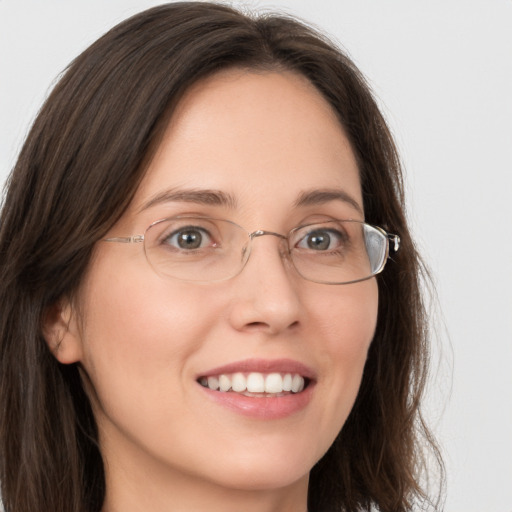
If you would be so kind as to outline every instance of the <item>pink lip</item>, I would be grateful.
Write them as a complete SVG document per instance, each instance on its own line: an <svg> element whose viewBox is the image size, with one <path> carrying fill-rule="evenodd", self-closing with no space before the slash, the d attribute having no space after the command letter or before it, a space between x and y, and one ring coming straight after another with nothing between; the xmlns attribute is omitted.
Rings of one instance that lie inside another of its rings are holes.
<svg viewBox="0 0 512 512"><path fill-rule="evenodd" d="M309 381L308 385L301 393L289 394L279 397L248 397L238 393L215 391L198 384L207 397L220 405L236 413L257 419L272 420L284 418L300 411L308 405L313 395L316 375L314 371L301 363L288 359L271 360L255 359L250 359L229 364L209 370L198 377L244 372L257 372L268 373L272 372L289 373L296 373L306 377Z"/></svg>

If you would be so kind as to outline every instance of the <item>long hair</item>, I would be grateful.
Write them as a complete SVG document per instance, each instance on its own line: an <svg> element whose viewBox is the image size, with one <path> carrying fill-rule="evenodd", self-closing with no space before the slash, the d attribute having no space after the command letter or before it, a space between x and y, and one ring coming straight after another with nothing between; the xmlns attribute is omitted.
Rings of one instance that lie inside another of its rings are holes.
<svg viewBox="0 0 512 512"><path fill-rule="evenodd" d="M316 31L289 17L271 15L249 16L225 6L199 2L162 5L134 16L108 32L71 63L43 106L29 134L7 184L0 225L0 477L5 512L100 512L105 494L104 472L96 424L76 365L60 365L52 355L43 338L41 325L48 308L62 297L73 297L80 285L96 243L122 215L132 199L176 106L185 91L200 79L230 67L273 71L292 70L304 76L317 88L337 114L358 161L366 221L401 235L401 249L378 278L379 298L378 323L355 406L333 445L311 471L308 504L310 512L407 511L417 503L431 503L420 482L425 446L443 467L436 445L422 419L419 408L428 366L428 337L426 317L420 289L422 267L406 224L400 163L392 137L362 75L346 55Z"/></svg>

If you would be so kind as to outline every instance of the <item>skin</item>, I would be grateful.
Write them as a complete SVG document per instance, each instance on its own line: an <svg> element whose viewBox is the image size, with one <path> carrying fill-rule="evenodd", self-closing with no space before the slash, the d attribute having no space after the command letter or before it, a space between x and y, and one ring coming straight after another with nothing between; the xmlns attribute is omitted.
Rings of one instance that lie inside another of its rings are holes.
<svg viewBox="0 0 512 512"><path fill-rule="evenodd" d="M98 243L78 297L78 311L64 299L48 320L44 332L58 359L64 363L80 362L92 402L106 466L107 492L104 512L178 511L305 511L309 470L328 449L347 418L357 394L377 318L377 286L375 278L357 284L332 286L305 281L280 255L278 238L266 236L255 239L249 263L239 275L224 282L200 284L161 278L146 261L142 244ZM194 85L182 99L131 206L107 236L141 235L152 222L171 215L192 213L230 219L250 231L261 229L282 233L313 219L345 218L363 220L361 188L355 158L341 126L329 105L306 79L290 72L261 72L233 70L218 74ZM317 374L311 400L304 409L283 418L268 420L244 416L211 400L196 381L198 375L219 366L248 358L291 359L307 365ZM215 189L234 196L238 205L207 205L184 201L160 201L146 208L148 202L169 189ZM296 207L296 201L301 192L327 188L341 190L352 198L359 208L346 201L336 200Z"/></svg>

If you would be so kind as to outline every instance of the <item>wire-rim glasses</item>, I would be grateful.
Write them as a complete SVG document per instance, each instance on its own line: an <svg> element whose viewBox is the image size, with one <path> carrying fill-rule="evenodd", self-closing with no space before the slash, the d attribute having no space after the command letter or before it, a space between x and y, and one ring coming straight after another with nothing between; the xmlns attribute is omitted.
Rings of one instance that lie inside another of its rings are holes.
<svg viewBox="0 0 512 512"><path fill-rule="evenodd" d="M228 280L241 272L248 261L254 239L266 235L274 236L279 239L281 256L289 261L300 276L307 280L323 284L348 284L369 279L383 270L391 251L397 253L400 243L400 236L387 233L384 229L360 221L335 219L312 223L295 227L286 235L269 231L259 230L250 233L237 224L229 220L198 216L177 216L154 221L142 235L106 238L106 242L143 243L146 258L157 274L184 281L199 282L212 282Z"/></svg>

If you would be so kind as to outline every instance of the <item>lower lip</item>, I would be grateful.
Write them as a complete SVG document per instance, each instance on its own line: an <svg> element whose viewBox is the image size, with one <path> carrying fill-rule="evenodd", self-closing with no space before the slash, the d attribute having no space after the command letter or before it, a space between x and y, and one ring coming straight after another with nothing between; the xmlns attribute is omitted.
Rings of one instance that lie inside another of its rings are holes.
<svg viewBox="0 0 512 512"><path fill-rule="evenodd" d="M314 383L309 381L309 384L302 392L278 397L248 397L235 392L224 392L211 390L198 384L207 395L211 399L220 405L245 416L259 419L270 420L284 418L292 415L300 411L306 407L311 400L314 387Z"/></svg>

